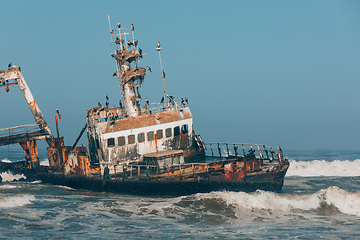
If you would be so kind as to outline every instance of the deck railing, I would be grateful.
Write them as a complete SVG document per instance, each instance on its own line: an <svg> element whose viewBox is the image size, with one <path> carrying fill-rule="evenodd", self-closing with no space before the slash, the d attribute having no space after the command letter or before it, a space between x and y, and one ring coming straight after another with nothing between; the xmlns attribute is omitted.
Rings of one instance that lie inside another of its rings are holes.
<svg viewBox="0 0 360 240"><path fill-rule="evenodd" d="M7 137L17 135L26 134L34 132L40 131L38 124L27 124L29 125L24 125L13 127L0 129L0 138L5 137Z"/></svg>
<svg viewBox="0 0 360 240"><path fill-rule="evenodd" d="M212 167L204 163L191 163L168 165L161 166L157 165L121 165L115 164L107 163L102 165L101 169L103 170L106 165L109 169L111 176L115 178L123 178L124 180L128 178L171 178L177 176L190 176L199 172L207 171L211 168L216 168L217 166ZM102 170L101 175L104 174Z"/></svg>
<svg viewBox="0 0 360 240"><path fill-rule="evenodd" d="M162 112L163 112L169 109L180 109L186 106L182 105L179 103L174 101L172 102L168 102L167 105L165 105L162 103L151 103L148 105L144 105L144 108L142 108L142 113L151 114Z"/></svg>
<svg viewBox="0 0 360 240"><path fill-rule="evenodd" d="M175 102L168 102L166 106L162 103L151 103L147 105L145 104L143 108L141 110L141 114L153 114L161 112L164 112L170 109L180 109L185 107L185 105L174 101ZM95 119L99 122L106 122L121 119L125 118L124 117L123 113L118 115L106 117L102 117L95 115L93 115L94 119Z"/></svg>
<svg viewBox="0 0 360 240"><path fill-rule="evenodd" d="M220 159L231 157L238 157L245 156L251 154L255 154L256 157L265 160L273 160L276 154L272 148L266 145L260 144L237 143L205 143L206 148L205 153L206 157L214 159Z"/></svg>

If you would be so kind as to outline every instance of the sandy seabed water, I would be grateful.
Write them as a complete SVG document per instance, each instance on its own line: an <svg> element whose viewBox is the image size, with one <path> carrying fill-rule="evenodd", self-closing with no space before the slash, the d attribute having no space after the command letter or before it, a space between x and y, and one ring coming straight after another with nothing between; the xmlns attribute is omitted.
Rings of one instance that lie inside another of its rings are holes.
<svg viewBox="0 0 360 240"><path fill-rule="evenodd" d="M40 181L29 182L17 180L26 177L8 172L0 173L3 179L0 188L0 238L27 239L49 238L54 239L170 239L360 239L360 156L360 151L289 151L284 153L290 161L291 166L286 177L282 193L259 191L252 193L222 191L171 198L153 198L76 190L67 187L44 184ZM17 161L23 159L22 152L0 151L0 160L9 161ZM42 164L46 164L46 155L44 151L40 155Z"/></svg>

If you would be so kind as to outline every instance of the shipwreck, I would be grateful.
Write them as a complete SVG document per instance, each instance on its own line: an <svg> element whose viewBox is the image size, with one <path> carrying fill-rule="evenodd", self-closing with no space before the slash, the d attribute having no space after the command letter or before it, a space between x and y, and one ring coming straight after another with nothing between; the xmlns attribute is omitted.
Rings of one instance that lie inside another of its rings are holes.
<svg viewBox="0 0 360 240"><path fill-rule="evenodd" d="M281 191L289 164L279 145L277 154L270 146L262 144L230 143L204 143L200 135L196 134L193 125L193 118L186 99L176 103L174 97L167 95L165 88L165 74L161 62L161 47L159 41L155 49L159 55L164 92L160 103L152 103L141 98L140 89L147 73L152 69L138 66L144 55L134 35L134 26L131 25L131 39L125 39L128 34L119 22L116 29L109 29L116 48L111 55L117 65L114 76L118 78L120 89L119 107L109 107L108 96L106 95L106 103L87 110L85 125L75 142L72 146L65 146L63 137L59 136L58 126L57 137L53 136L22 74L19 66L9 66L8 70L0 70L0 87L5 87L7 92L13 84L19 86L34 116L36 124L0 129L0 145L20 143L25 152L25 161L16 163L0 163L0 171L10 170L24 173L31 178L38 178L44 182L97 191L107 191L127 194L150 195L179 195L220 190L243 191L254 191L258 189L273 191ZM39 139L46 139L48 146L47 151L50 166L40 166L36 143ZM75 147L85 131L88 139L88 147ZM62 118L58 110L54 119Z"/></svg>

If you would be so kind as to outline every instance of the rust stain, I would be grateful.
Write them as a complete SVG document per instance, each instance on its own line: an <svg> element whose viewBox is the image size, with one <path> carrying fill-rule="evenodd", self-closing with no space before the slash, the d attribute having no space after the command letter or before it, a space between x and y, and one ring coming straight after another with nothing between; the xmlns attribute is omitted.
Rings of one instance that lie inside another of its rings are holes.
<svg viewBox="0 0 360 240"><path fill-rule="evenodd" d="M127 118L116 120L115 119L115 123L109 122L100 123L99 125L103 125L100 127L102 133L106 133L116 131L120 131L134 128L134 126L138 127L136 128L145 127L158 124L157 121L161 124L162 123L172 122L175 121L191 118L192 116L190 112L183 111L183 118L180 114L181 108L173 111L156 113L157 114L142 115L135 118Z"/></svg>

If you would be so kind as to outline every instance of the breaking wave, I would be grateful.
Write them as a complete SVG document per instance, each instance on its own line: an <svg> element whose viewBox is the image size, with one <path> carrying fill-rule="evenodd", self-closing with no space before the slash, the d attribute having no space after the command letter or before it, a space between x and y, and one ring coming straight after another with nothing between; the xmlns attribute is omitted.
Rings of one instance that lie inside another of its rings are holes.
<svg viewBox="0 0 360 240"><path fill-rule="evenodd" d="M16 195L18 196L4 197L0 197L0 208L9 208L23 206L29 204L30 204L35 200L35 196L31 195Z"/></svg>
<svg viewBox="0 0 360 240"><path fill-rule="evenodd" d="M304 161L300 161L290 160L290 167L286 175L287 176L300 176L304 177L321 176L360 176L360 159L352 161L347 160L343 161L337 160L329 162L329 161L322 160Z"/></svg>
<svg viewBox="0 0 360 240"><path fill-rule="evenodd" d="M41 161L40 160L40 165L43 166L49 166L49 161L47 158L45 159Z"/></svg>
<svg viewBox="0 0 360 240"><path fill-rule="evenodd" d="M11 182L15 180L26 179L26 176L23 174L14 174L9 171L4 172L0 173L1 179L2 177L2 182Z"/></svg>
<svg viewBox="0 0 360 240"><path fill-rule="evenodd" d="M10 163L12 163L12 161L8 160L10 159L5 158L1 160L1 162Z"/></svg>
<svg viewBox="0 0 360 240"><path fill-rule="evenodd" d="M299 195L289 194L279 194L271 192L259 191L251 194L242 192L214 192L207 194L198 195L199 198L209 197L222 198L228 205L232 205L237 208L251 210L261 210L284 211L301 210L305 211L314 210L318 210L335 208L340 212L344 214L360 216L360 191L353 192L347 191L335 186L331 186L330 188L324 189L312 194Z"/></svg>

